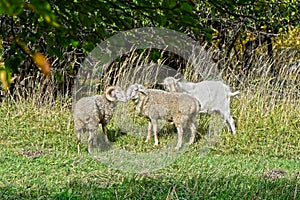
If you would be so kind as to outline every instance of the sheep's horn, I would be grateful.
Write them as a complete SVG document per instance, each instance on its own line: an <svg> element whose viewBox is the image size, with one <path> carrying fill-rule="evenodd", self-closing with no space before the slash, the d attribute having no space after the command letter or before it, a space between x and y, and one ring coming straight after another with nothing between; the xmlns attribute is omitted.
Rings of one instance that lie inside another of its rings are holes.
<svg viewBox="0 0 300 200"><path fill-rule="evenodd" d="M108 87L105 91L105 98L106 96L107 100L112 101L116 101L117 100L115 96L112 95L112 93L116 88L113 86Z"/></svg>

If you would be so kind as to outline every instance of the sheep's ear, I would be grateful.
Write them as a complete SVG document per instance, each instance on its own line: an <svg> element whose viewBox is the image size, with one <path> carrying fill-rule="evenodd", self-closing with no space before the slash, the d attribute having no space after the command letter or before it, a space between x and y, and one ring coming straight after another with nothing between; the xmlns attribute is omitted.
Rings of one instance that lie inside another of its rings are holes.
<svg viewBox="0 0 300 200"><path fill-rule="evenodd" d="M113 95L111 96L115 96L118 101L126 102L127 100L127 98L125 92L121 87L117 86L114 88L116 88L114 92L112 93Z"/></svg>
<svg viewBox="0 0 300 200"><path fill-rule="evenodd" d="M147 90L144 86L140 85L139 84L138 91L145 95L147 95L148 94Z"/></svg>
<svg viewBox="0 0 300 200"><path fill-rule="evenodd" d="M133 98L139 90L139 85L137 84L132 84L134 85L131 85L127 88L126 93L127 101Z"/></svg>
<svg viewBox="0 0 300 200"><path fill-rule="evenodd" d="M139 92L140 92L144 95L148 95L148 93L144 90L139 90Z"/></svg>
<svg viewBox="0 0 300 200"><path fill-rule="evenodd" d="M105 91L105 96L107 99L108 100L112 102L112 101L116 101L117 100L114 93L115 89L115 87L113 86L108 87Z"/></svg>

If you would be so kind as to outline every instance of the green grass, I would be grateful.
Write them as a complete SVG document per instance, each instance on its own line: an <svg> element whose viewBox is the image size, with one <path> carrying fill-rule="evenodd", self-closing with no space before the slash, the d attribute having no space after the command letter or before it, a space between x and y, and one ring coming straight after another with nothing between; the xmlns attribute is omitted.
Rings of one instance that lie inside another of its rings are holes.
<svg viewBox="0 0 300 200"><path fill-rule="evenodd" d="M85 148L81 156L77 154L76 138L73 132L73 122L70 110L59 103L53 106L49 105L43 105L37 106L25 101L16 104L11 102L2 103L0 109L0 199L7 199L300 199L300 186L299 133L298 129L299 121L296 114L290 110L291 120L284 119L280 108L270 110L270 115L256 118L262 114L259 110L251 115L241 106L240 101L250 102L243 97L233 100L233 113L239 124L237 135L232 136L224 131L208 153L202 155L203 139L206 134L200 134L197 141L168 166L151 172L137 173L119 170L104 164L87 153ZM149 152L157 150L172 140L176 141L176 134L164 134L159 138L161 142L160 147L153 148L153 140L148 144L144 144L142 138L126 135L120 135L114 139L115 146L126 149L128 151ZM276 179L265 175L272 170L282 170L286 172ZM114 125L110 125L110 130L112 134L119 130ZM249 108L252 112L255 108Z"/></svg>

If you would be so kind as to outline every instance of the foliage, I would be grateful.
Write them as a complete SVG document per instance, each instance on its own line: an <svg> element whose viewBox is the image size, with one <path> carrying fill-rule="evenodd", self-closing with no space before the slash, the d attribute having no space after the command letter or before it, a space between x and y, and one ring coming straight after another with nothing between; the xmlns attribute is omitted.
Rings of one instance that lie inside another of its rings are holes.
<svg viewBox="0 0 300 200"><path fill-rule="evenodd" d="M86 53L90 51L102 40L119 31L148 26L160 26L184 32L197 40L217 41L216 44L221 51L220 56L229 58L232 53L236 54L237 60L242 61L242 57L237 52L238 42L244 46L252 38L247 36L248 31L256 38L258 32L272 33L281 33L291 28L296 30L299 25L299 4L294 0L278 2L274 0L270 1L261 0L257 1L243 0L236 1L232 0L221 1L217 0L195 1L181 0L183 1L169 0L161 1L157 0L115 1L98 0L93 2L88 0L58 1L34 0L28 1L20 1L4 0L0 2L1 24L0 37L3 41L4 51L1 56L4 57L6 72L10 78L13 73L20 73L22 67L26 72L31 71L24 64L25 60L32 59L27 65L31 65L47 58L54 69L66 69L71 76L78 66L76 63L81 62L84 57L80 52L73 60L64 56L66 52L80 49ZM47 73L49 66L44 62L42 69ZM61 62L53 63L58 58ZM35 56L39 52L39 57ZM240 43L239 38L243 39Z"/></svg>
<svg viewBox="0 0 300 200"><path fill-rule="evenodd" d="M56 56L60 59L65 59L62 54L70 49L82 49L86 52L91 51L97 43L118 31L130 29L145 26L161 26L165 25L178 30L182 26L195 26L199 32L202 28L192 11L192 6L186 1L182 5L174 1L140 1L125 1L95 1L93 2L84 0L71 2L69 1L43 1L43 4L38 1L24 1L13 2L9 0L2 1L1 12L7 14L1 16L2 25L0 37L6 42L5 46L5 50L3 54L7 73L18 73L23 62L27 56L31 57L36 64L38 59L34 56L39 52L39 58L43 55L50 57ZM70 70L74 71L77 66L72 65ZM58 65L57 69L66 67ZM72 62L80 62L80 60L76 60ZM56 64L52 63L52 66Z"/></svg>
<svg viewBox="0 0 300 200"><path fill-rule="evenodd" d="M276 38L275 42L275 46L276 45L281 48L296 48L300 47L300 33L299 29L292 29L287 32L287 34L281 35L279 36L281 37Z"/></svg>
<svg viewBox="0 0 300 200"><path fill-rule="evenodd" d="M2 35L2 37L8 37L12 35L16 35L24 40L27 39L27 43L30 41L34 43L43 36L47 45L52 47L47 49L49 54L52 55L59 52L61 48L67 47L70 43L75 47L81 44L85 50L89 51L94 47L97 42L111 34L121 30L126 30L138 27L149 26L162 26L166 25L170 27L178 30L181 26L185 27L189 25L194 27L201 28L200 24L196 21L192 6L187 2L182 1L182 5L174 1L135 1L131 2L127 1L95 1L93 2L84 0L71 2L69 1L46 1L42 4L38 1L30 1L30 3L19 2L19 4L14 3L12 7L10 0L7 0L2 3L8 6L2 11L11 16L17 16L10 19L11 22L21 26L27 25L27 27L17 27L21 30L16 31L10 30L14 33L7 33ZM13 27L4 27L7 29Z"/></svg>
<svg viewBox="0 0 300 200"><path fill-rule="evenodd" d="M236 4L233 3L230 1L198 1L199 5L197 11L203 22L211 26L215 32L212 39L214 45L219 49L217 60L231 60L228 66L229 70L239 70L235 73L239 73L240 68L247 70L252 67L252 63L249 61L254 54L256 49L265 43L267 43L268 48L264 51L268 51L268 56L271 60L273 57L273 51L272 38L276 37L280 35L285 35L289 31L297 32L299 35L299 20L300 22L299 3L296 1L267 1L263 0L255 1L250 1L246 0L242 1L236 1ZM298 44L294 42L294 48L299 48ZM236 63L241 63L242 66L236 66ZM276 46L277 49L282 47ZM291 40L290 36L287 40Z"/></svg>

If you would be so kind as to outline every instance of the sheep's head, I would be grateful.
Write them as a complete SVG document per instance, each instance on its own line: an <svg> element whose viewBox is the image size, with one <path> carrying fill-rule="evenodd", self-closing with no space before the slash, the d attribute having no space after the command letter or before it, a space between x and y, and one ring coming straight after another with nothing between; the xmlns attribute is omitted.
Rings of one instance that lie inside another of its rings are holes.
<svg viewBox="0 0 300 200"><path fill-rule="evenodd" d="M143 86L139 84L136 84L129 86L126 92L127 100L133 100L134 104L135 104L135 108L138 112L142 112L143 108L144 105L147 100L148 96L148 92L146 88Z"/></svg>
<svg viewBox="0 0 300 200"><path fill-rule="evenodd" d="M164 83L159 83L164 86L165 90L171 92L176 92L177 90L177 82L181 79L176 79L172 77L166 77L163 82Z"/></svg>
<svg viewBox="0 0 300 200"><path fill-rule="evenodd" d="M105 96L107 99L108 100L112 102L115 101L119 101L126 102L127 100L125 93L119 86L112 86L108 87L105 91Z"/></svg>
<svg viewBox="0 0 300 200"><path fill-rule="evenodd" d="M132 84L134 85L130 85L127 90L126 92L127 100L131 100L131 99L135 101L139 98L139 93L146 94L147 92L145 87L139 84Z"/></svg>

